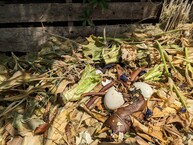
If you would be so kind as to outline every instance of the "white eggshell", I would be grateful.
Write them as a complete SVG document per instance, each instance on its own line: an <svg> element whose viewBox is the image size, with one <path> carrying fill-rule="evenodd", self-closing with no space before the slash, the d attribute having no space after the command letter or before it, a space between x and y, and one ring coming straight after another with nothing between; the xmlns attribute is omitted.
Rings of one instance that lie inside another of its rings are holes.
<svg viewBox="0 0 193 145"><path fill-rule="evenodd" d="M103 72L101 70L97 69L96 72L96 74L103 74Z"/></svg>
<svg viewBox="0 0 193 145"><path fill-rule="evenodd" d="M104 81L102 81L102 85L104 86L112 82L111 80L107 79Z"/></svg>
<svg viewBox="0 0 193 145"><path fill-rule="evenodd" d="M111 87L107 92L104 98L104 104L107 109L113 110L118 108L122 105L123 105L125 101L124 101L122 93L119 92L115 90L115 87Z"/></svg>
<svg viewBox="0 0 193 145"><path fill-rule="evenodd" d="M141 90L141 92L145 99L147 99L151 97L153 93L153 90L149 84L142 82L135 82L133 85L137 88Z"/></svg>

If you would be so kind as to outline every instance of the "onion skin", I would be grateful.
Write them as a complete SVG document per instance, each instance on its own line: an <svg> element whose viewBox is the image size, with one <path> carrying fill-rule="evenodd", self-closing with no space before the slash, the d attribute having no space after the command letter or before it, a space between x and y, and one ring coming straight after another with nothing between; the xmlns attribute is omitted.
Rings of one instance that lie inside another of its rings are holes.
<svg viewBox="0 0 193 145"><path fill-rule="evenodd" d="M132 123L130 119L129 115L132 115L134 113L139 112L143 113L142 112L146 107L146 102L142 96L140 96L138 100L132 104L125 107L120 108L115 112L105 121L104 125L110 128L114 133L118 133L120 132L125 133L129 131L130 129L130 127ZM142 119L141 116L140 119Z"/></svg>

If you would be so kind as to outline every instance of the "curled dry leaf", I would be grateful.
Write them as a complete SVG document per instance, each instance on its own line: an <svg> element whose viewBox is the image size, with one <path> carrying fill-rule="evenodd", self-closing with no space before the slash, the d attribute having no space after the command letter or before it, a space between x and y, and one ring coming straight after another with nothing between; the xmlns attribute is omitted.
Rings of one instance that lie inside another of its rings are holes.
<svg viewBox="0 0 193 145"><path fill-rule="evenodd" d="M80 106L83 110L84 108L85 113L86 112L93 117L101 122L105 122L106 119L107 118L99 113L90 111L86 106L87 105L81 104Z"/></svg>
<svg viewBox="0 0 193 145"><path fill-rule="evenodd" d="M108 127L112 129L114 133L122 132L124 133L130 130L131 122L129 115L131 115L136 112L142 112L146 107L146 102L143 97L139 97L137 101L132 104L125 107L120 108L115 112L106 120L104 124Z"/></svg>
<svg viewBox="0 0 193 145"><path fill-rule="evenodd" d="M149 135L150 136L151 136L161 141L161 143L165 144L165 143L168 141L164 139L164 136L162 131L162 127L156 126L149 124L149 126L146 126L141 123L136 119L134 117L130 116L130 119L131 117L133 127L136 129L136 132L143 132Z"/></svg>
<svg viewBox="0 0 193 145"><path fill-rule="evenodd" d="M54 116L48 117L52 119L48 120L48 122L40 125L35 129L34 134L36 135L41 134L45 132L49 129L53 122L58 112L58 108L56 107L55 106L53 113L54 114L50 114Z"/></svg>
<svg viewBox="0 0 193 145"><path fill-rule="evenodd" d="M139 136L136 136L135 138L138 144L141 145L149 145L144 139Z"/></svg>
<svg viewBox="0 0 193 145"><path fill-rule="evenodd" d="M50 124L49 123L45 123L40 125L35 129L34 134L37 135L44 133L47 129L48 131L48 129L50 126Z"/></svg>

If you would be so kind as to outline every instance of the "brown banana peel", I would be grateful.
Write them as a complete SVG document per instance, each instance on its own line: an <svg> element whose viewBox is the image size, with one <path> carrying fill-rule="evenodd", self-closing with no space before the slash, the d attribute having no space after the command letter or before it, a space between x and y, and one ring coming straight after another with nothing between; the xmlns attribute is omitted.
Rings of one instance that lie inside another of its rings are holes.
<svg viewBox="0 0 193 145"><path fill-rule="evenodd" d="M142 96L141 96L132 104L128 105L128 106L117 109L105 122L104 125L110 128L114 133L118 133L120 132L124 133L130 130L132 123L129 116L132 115L136 117L137 119L142 120L143 118L143 111L146 107L146 102ZM133 115L139 113L141 115Z"/></svg>

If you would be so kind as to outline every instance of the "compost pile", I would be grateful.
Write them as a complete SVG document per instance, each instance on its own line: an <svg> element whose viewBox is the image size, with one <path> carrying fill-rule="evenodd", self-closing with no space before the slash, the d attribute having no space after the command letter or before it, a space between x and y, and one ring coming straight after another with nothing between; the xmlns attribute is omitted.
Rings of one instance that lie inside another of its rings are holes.
<svg viewBox="0 0 193 145"><path fill-rule="evenodd" d="M126 38L97 37L92 35L85 40L81 39L72 40L57 36L51 36L49 40L44 44L40 46L40 51L27 54L23 56L18 56L13 53L10 57L1 53L0 78L0 108L1 144L16 145L56 145L60 144L73 145L84 145L109 144L113 143L118 144L149 145L147 144L173 145L192 144L193 134L193 93L192 89L193 85L193 69L192 65L193 53L192 25L185 25L169 32L157 33L149 33L149 31L128 33Z"/></svg>

